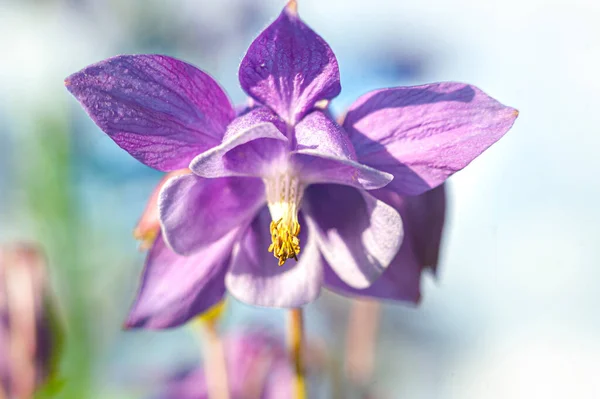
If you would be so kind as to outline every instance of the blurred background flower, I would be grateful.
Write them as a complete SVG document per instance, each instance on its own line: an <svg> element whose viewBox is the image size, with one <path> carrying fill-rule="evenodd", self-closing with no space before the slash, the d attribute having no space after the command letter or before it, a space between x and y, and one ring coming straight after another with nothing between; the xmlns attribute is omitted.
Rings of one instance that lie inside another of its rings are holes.
<svg viewBox="0 0 600 399"><path fill-rule="evenodd" d="M594 152L600 143L594 128L600 124L600 113L594 111L600 82L600 49L593 40L599 35L600 4L586 0L425 1L300 0L300 15L329 42L339 60L343 88L334 109L340 113L360 94L373 88L448 80L466 81L522 111L514 130L467 169L449 180L447 222L437 279L423 278L419 308L388 304L382 306L371 390L385 398L551 398L599 396L600 387L595 370L600 358L598 303L600 212L596 204L600 188L595 182L600 161ZM137 386L133 374L147 364L169 371L200 357L188 328L167 332L121 332L121 324L131 303L144 259L130 233L161 175L136 163L88 120L62 86L64 77L90 64L120 53L160 52L189 61L221 81L235 103L245 101L236 76L239 59L255 35L276 16L285 1L207 0L146 1L48 0L7 0L0 2L0 49L5 56L0 68L0 239L4 242L27 239L42 242L48 253L50 274L66 316L69 338L60 368L66 380L57 398L136 398L152 393ZM343 353L348 301L328 293L307 309L307 332L326 341L333 357ZM284 323L279 311L249 308L233 301L223 329L259 320L275 327Z"/></svg>
<svg viewBox="0 0 600 399"><path fill-rule="evenodd" d="M214 366L208 365L202 367L195 365L185 366L167 378L156 399L203 399L214 398L275 399L293 397L293 368L283 341L272 334L259 328L254 330L240 331L227 334L222 339L226 370L227 375L214 375L220 370L210 369ZM307 363L307 373L310 383L321 378L327 374L320 375L324 368L321 360L327 357L324 348L315 343L315 345L308 345ZM216 388L227 393L214 392L216 387L210 387L211 381L221 380L226 383ZM312 397L319 397L317 392ZM312 384L314 388L319 384Z"/></svg>
<svg viewBox="0 0 600 399"><path fill-rule="evenodd" d="M19 243L11 245L0 246L0 398L32 398L36 390L45 384L46 380L56 378L57 362L62 344L62 334L56 306L52 295L45 256L37 245L26 243ZM56 384L55 380L48 385Z"/></svg>

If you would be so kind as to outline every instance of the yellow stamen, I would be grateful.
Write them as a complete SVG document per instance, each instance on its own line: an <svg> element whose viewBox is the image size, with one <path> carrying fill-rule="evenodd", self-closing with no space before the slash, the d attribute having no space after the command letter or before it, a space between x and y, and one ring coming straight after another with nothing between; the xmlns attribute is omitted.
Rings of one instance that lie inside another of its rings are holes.
<svg viewBox="0 0 600 399"><path fill-rule="evenodd" d="M272 242L268 249L269 252L273 252L274 256L279 259L278 265L282 266L288 259L292 258L298 261L297 256L300 251L300 244L298 236L301 227L297 221L292 222L290 226L284 223L282 218L277 221L272 221L270 227Z"/></svg>
<svg viewBox="0 0 600 399"><path fill-rule="evenodd" d="M268 251L273 253L274 257L278 259L279 266L283 265L285 261L291 258L298 260L298 255L300 251L300 241L298 236L300 232L300 225L298 221L298 212L304 188L299 179L292 173L287 172L275 175L270 178L265 179L267 196L267 200L272 219L270 226L271 242Z"/></svg>

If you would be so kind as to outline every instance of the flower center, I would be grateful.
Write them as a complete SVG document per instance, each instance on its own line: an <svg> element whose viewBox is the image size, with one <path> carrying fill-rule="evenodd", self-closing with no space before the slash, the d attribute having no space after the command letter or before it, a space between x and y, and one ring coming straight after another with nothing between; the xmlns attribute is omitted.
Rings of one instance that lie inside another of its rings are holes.
<svg viewBox="0 0 600 399"><path fill-rule="evenodd" d="M304 188L297 177L288 173L284 173L265 180L268 206L272 219L270 230L272 242L268 249L278 260L279 266L282 266L287 259L294 258L297 262L297 256L300 251L300 242L298 236L300 232L300 225L298 221L298 211Z"/></svg>

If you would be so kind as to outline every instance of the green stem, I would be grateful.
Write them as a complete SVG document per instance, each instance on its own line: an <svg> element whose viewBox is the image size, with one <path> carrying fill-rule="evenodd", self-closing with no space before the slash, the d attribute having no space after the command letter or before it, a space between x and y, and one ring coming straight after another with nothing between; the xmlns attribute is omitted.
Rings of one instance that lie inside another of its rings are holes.
<svg viewBox="0 0 600 399"><path fill-rule="evenodd" d="M293 362L295 379L294 380L294 397L297 399L307 399L305 371L303 354L304 350L304 342L303 331L304 329L303 312L301 308L290 309L289 318L289 328L288 332L290 355Z"/></svg>
<svg viewBox="0 0 600 399"><path fill-rule="evenodd" d="M34 129L35 133L27 146L28 154L35 154L33 164L24 169L28 202L27 207L29 214L36 223L37 237L47 252L51 272L58 284L56 291L63 302L67 324L64 355L60 362L60 373L54 376L62 381L49 381L59 389L54 395L60 398L70 398L83 397L89 394L89 384L93 352L90 340L90 326L93 321L89 311L86 290L88 283L85 271L86 260L83 247L86 243L81 241L82 231L77 199L72 184L72 173L73 169L68 120L67 115L57 112L50 114L42 113L36 118ZM50 394L42 393L38 397L50 397Z"/></svg>

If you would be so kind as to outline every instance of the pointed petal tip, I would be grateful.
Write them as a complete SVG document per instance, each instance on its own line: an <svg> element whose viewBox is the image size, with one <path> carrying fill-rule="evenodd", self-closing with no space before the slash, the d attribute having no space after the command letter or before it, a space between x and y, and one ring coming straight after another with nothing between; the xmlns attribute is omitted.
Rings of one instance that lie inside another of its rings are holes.
<svg viewBox="0 0 600 399"><path fill-rule="evenodd" d="M297 16L298 14L298 9L297 0L290 0L285 7L285 9L284 9L287 13L288 15L293 16Z"/></svg>
<svg viewBox="0 0 600 399"><path fill-rule="evenodd" d="M64 86L70 93L74 94L74 90L78 89L77 88L77 73L75 73L68 76L64 79Z"/></svg>
<svg viewBox="0 0 600 399"><path fill-rule="evenodd" d="M137 304L134 304L126 318L121 327L123 331L129 331L138 329L153 330L168 328L163 326L157 326L152 324L152 320L146 317L138 315L136 308Z"/></svg>
<svg viewBox="0 0 600 399"><path fill-rule="evenodd" d="M510 124L509 129L508 127L506 134L510 128L514 124L520 113L517 109L510 107L505 107L505 108L502 112L502 117L501 117L506 123Z"/></svg>
<svg viewBox="0 0 600 399"><path fill-rule="evenodd" d="M121 325L122 330L126 331L134 329L136 327L134 323L129 319L127 319L127 320L123 322L122 327Z"/></svg>

